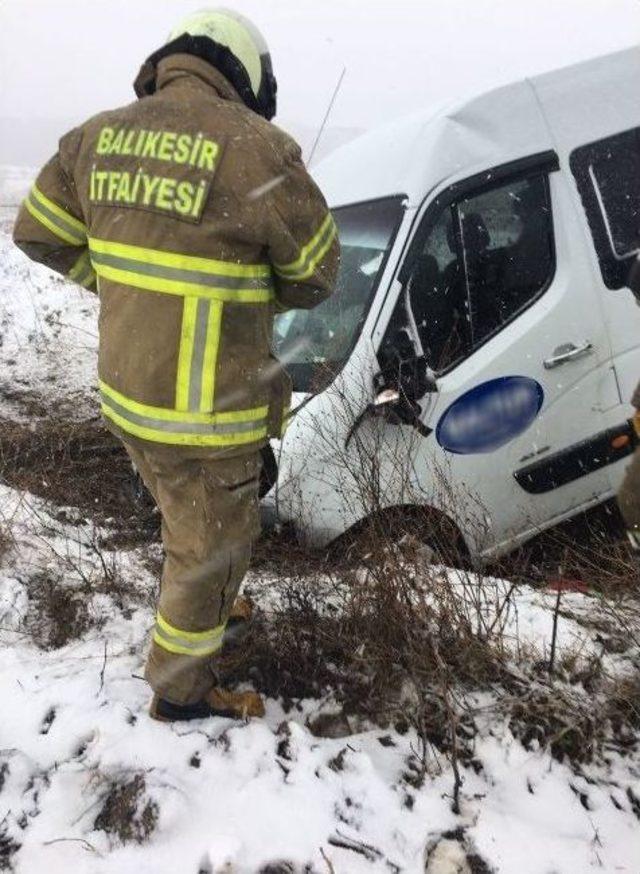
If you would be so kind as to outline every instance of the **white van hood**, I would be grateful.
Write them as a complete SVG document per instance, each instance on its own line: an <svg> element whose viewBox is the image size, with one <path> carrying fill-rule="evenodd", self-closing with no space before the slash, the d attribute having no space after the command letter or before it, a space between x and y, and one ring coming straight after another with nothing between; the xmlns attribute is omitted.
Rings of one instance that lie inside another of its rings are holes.
<svg viewBox="0 0 640 874"><path fill-rule="evenodd" d="M538 87L547 88L557 82L559 86L579 76L588 81L590 77L599 77L614 64L628 65L630 71L637 69L637 49L630 49L566 67L562 70L511 83L455 102L433 105L365 134L334 152L313 168L313 173L331 206L337 207L398 194L406 195L411 206L417 206L436 185L463 172L469 176L475 167L480 170L517 158L545 151L552 147L546 122L542 114L536 93Z"/></svg>
<svg viewBox="0 0 640 874"><path fill-rule="evenodd" d="M468 175L476 166L480 169L511 159L549 149L549 136L532 87L528 81L520 81L465 100L431 107L369 132L337 150L314 167L313 173L332 208L397 194L406 194L410 206L418 205L435 186L463 170Z"/></svg>
<svg viewBox="0 0 640 874"><path fill-rule="evenodd" d="M447 103L430 107L374 129L357 137L333 152L311 168L314 175L332 208L390 195L409 193L410 188L415 188L415 182L411 184L411 173L405 172L410 168L416 168L416 154L429 136L429 128L447 107Z"/></svg>

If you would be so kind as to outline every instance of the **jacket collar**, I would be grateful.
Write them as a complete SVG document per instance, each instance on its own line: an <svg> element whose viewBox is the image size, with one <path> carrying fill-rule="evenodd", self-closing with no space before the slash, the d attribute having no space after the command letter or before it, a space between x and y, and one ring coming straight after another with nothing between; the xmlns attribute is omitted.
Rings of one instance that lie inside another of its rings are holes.
<svg viewBox="0 0 640 874"><path fill-rule="evenodd" d="M225 76L214 67L203 59L187 54L174 54L162 60L158 63L156 86L158 91L177 83L183 84L199 88L206 88L215 91L219 97L225 100L242 103L241 97Z"/></svg>

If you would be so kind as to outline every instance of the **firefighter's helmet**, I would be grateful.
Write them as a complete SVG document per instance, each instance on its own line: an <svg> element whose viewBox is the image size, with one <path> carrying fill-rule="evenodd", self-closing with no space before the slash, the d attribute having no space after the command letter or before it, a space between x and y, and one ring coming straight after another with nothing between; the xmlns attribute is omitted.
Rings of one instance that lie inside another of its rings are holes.
<svg viewBox="0 0 640 874"><path fill-rule="evenodd" d="M276 97L277 85L273 72L271 58L266 41L256 26L241 14L224 8L201 10L188 16L171 31L166 45L147 60L154 68L161 59L175 53L194 54L206 60L218 69L233 85L247 106L266 118L271 120L276 112ZM142 93L151 93L156 89L153 81L150 88L145 82Z"/></svg>

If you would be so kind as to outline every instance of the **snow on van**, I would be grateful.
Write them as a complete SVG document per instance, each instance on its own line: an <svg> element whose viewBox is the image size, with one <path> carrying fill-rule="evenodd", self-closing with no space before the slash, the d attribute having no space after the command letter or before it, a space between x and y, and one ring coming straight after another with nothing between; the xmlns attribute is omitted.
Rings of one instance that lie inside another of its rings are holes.
<svg viewBox="0 0 640 874"><path fill-rule="evenodd" d="M534 534L614 495L635 445L629 400L640 375L640 310L626 283L630 262L636 257L640 239L640 101L640 49L630 49L493 90L456 104L420 112L355 140L319 164L315 174L333 209L342 244L342 263L336 294L314 310L288 312L276 322L275 351L286 364L294 385L293 411L286 435L274 448L279 466L277 481L266 500L310 542L324 545L372 512L420 504L455 524L473 556L487 559L508 551ZM374 500L361 478L377 480Z"/></svg>

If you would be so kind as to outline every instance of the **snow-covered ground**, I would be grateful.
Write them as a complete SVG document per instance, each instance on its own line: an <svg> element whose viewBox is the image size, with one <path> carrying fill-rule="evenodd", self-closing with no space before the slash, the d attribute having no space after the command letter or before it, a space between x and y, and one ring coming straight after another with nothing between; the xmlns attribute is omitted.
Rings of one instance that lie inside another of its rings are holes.
<svg viewBox="0 0 640 874"><path fill-rule="evenodd" d="M149 694L140 677L151 622L154 582L144 563L144 551L120 552L109 561L116 598L105 589L88 597L82 585L104 577L92 527L58 522L51 508L38 499L4 487L0 492L2 518L11 522L12 545L0 568L0 699L4 702L0 727L0 841L17 850L9 856L17 874L46 870L52 872L189 872L322 871L355 872L393 871L422 872L431 853L429 872L466 872L466 856L479 855L494 871L533 874L640 870L639 825L628 790L638 790L638 762L611 753L608 765L587 767L581 776L540 750L526 751L491 705L491 698L477 695L478 711L487 707L474 751L483 771L464 767L461 815L451 813L452 776L445 757L434 751L427 760L427 781L418 789L410 777L419 738L373 727L341 738L315 738L306 724L323 702L302 701L288 714L277 700L268 702L266 719L243 724L217 719L186 726L168 726L151 721L146 714ZM51 650L38 646L40 598L35 588L62 574L70 595L81 591L88 625L83 637ZM146 807L158 818L149 840L124 844L96 827L96 820L113 785L130 783L138 774L145 779L134 806L141 818ZM525 596L517 607L522 624L550 630L553 595ZM570 649L580 629L565 619L559 646ZM254 593L261 590L258 580L250 580ZM130 588L124 598L117 583ZM577 606L582 596L570 596Z"/></svg>
<svg viewBox="0 0 640 874"><path fill-rule="evenodd" d="M35 169L27 167L0 164L0 231L9 232L11 223L17 207L26 195L37 173Z"/></svg>
<svg viewBox="0 0 640 874"><path fill-rule="evenodd" d="M0 165L0 206L8 211L13 208L15 209L28 192L30 186L35 178L37 172L35 168L12 165Z"/></svg>
<svg viewBox="0 0 640 874"><path fill-rule="evenodd" d="M477 727L472 762L462 763L461 813L452 813L453 774L446 755L429 746L423 758L417 735L356 721L332 738L311 731L317 713L331 713L332 700L268 701L265 720L238 723L219 718L183 726L158 724L147 716L149 690L141 679L156 586L148 555L159 556L157 544L119 550L102 546L101 530L72 508L61 508L4 483L0 493L0 871L96 874L201 874L402 872L406 874L585 874L590 871L640 873L640 759L636 748L612 749L581 767L558 761L535 743L524 746L511 732L508 717L489 690L469 693ZM93 413L97 299L31 264L0 234L0 446L2 422L35 419L49 409L79 418ZM556 595L519 586L501 620L506 648L534 660L548 659ZM595 596L565 593L558 628L558 653L586 660L602 653L603 607ZM603 656L606 671L621 676L637 667L638 605L630 604L624 616L633 632L625 646ZM273 610L283 580L252 574L248 581L259 608ZM498 602L509 585L492 580Z"/></svg>
<svg viewBox="0 0 640 874"><path fill-rule="evenodd" d="M91 398L96 379L98 298L68 283L42 266L31 263L12 243L8 235L0 233L0 393L4 415L10 410L12 418L19 420L46 412L52 398L63 407L64 414L76 420L86 418L90 411L95 412L95 405Z"/></svg>

